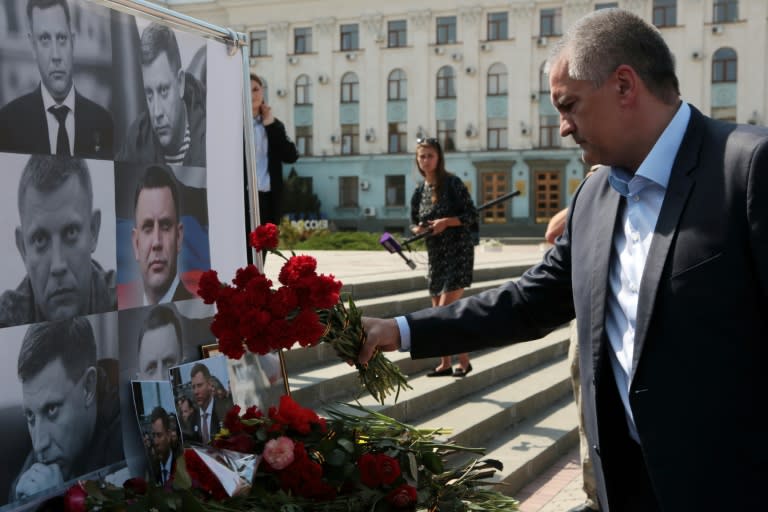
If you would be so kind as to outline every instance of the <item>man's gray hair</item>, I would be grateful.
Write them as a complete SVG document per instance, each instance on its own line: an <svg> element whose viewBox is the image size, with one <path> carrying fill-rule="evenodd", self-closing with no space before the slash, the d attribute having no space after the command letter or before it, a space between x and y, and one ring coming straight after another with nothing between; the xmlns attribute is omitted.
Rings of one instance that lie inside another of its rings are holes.
<svg viewBox="0 0 768 512"><path fill-rule="evenodd" d="M652 94L664 103L674 104L680 96L678 79L675 73L674 57L658 30L638 16L628 11L614 8L596 10L578 20L557 43L553 48L548 61L548 68L562 58L567 60L569 77L575 80L587 80L592 82L595 87L600 87L617 68L623 64L632 67Z"/></svg>

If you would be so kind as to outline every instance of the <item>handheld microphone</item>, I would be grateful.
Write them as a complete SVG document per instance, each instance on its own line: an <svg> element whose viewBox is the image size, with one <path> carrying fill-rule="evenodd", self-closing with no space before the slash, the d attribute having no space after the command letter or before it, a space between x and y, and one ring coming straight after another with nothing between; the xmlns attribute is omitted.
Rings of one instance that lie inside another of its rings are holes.
<svg viewBox="0 0 768 512"><path fill-rule="evenodd" d="M411 269L415 269L416 265L413 261L403 254L401 246L397 242L388 232L384 232L380 238L379 243L387 249L391 253L397 253L406 263Z"/></svg>

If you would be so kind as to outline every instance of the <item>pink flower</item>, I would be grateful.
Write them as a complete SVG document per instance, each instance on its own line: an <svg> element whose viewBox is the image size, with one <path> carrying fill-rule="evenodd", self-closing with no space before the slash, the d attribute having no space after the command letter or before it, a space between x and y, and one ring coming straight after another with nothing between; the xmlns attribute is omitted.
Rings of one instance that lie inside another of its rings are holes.
<svg viewBox="0 0 768 512"><path fill-rule="evenodd" d="M288 437L283 436L269 441L264 445L263 458L270 466L276 470L281 470L290 465L294 460L294 442Z"/></svg>

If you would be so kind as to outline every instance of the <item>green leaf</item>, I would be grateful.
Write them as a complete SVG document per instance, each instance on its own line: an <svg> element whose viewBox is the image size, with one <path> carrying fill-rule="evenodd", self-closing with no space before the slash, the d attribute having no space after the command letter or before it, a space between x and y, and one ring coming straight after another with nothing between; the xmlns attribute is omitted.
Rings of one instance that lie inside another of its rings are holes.
<svg viewBox="0 0 768 512"><path fill-rule="evenodd" d="M352 454L354 453L354 443L348 439L344 438L338 440L338 445L340 446L349 453Z"/></svg>
<svg viewBox="0 0 768 512"><path fill-rule="evenodd" d="M348 459L348 455L343 451L338 449L334 449L331 453L326 456L326 463L332 466L336 466L336 467L344 465Z"/></svg>
<svg viewBox="0 0 768 512"><path fill-rule="evenodd" d="M444 470L444 465L440 457L434 452L429 451L421 453L422 463L428 470L434 474L441 474Z"/></svg>

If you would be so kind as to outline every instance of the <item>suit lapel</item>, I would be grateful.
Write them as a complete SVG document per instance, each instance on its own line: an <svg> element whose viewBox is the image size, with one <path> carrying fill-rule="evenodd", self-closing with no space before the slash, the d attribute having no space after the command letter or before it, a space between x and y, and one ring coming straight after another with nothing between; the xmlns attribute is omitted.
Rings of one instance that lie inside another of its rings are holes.
<svg viewBox="0 0 768 512"><path fill-rule="evenodd" d="M51 154L51 148L48 133L48 121L43 101L41 89L42 85L40 83L33 96L34 106L31 110L33 118L26 120L24 125L30 130L27 136L32 140L37 141L36 148L38 153L45 154ZM44 127L44 130L40 131L40 127ZM37 118L35 123L34 118Z"/></svg>
<svg viewBox="0 0 768 512"><path fill-rule="evenodd" d="M612 247L615 225L619 216L619 209L621 197L609 184L606 178L599 196L595 201L602 206L597 209L600 213L594 221L594 231L595 235L591 262L584 262L587 266L592 264L593 268L591 288L591 302L592 306L590 328L592 346L593 368L597 369L601 368L600 360L603 355L602 345L605 339L605 312L607 295L609 270L612 252ZM599 379L599 372L595 371L596 386Z"/></svg>
<svg viewBox="0 0 768 512"><path fill-rule="evenodd" d="M666 193L654 231L640 286L638 303L635 342L630 383L633 379L646 339L662 274L672 242L678 230L680 217L695 182L690 172L698 165L702 134L701 132L702 124L701 114L691 106L691 119L672 168Z"/></svg>

